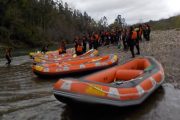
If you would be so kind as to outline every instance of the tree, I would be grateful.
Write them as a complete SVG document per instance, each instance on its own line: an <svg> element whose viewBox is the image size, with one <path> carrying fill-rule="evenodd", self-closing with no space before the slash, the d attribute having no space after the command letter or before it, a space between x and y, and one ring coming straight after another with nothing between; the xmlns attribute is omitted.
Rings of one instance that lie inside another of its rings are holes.
<svg viewBox="0 0 180 120"><path fill-rule="evenodd" d="M55 42L59 41L64 38L71 42L74 36L74 35L78 34L82 32L88 32L88 31L97 29L97 23L85 12L83 13L78 10L72 10L67 3L63 4L62 0L0 0L0 41L5 43L8 41L11 45L16 46L16 43L20 43L25 44L32 47L41 46L44 44L51 43L55 44Z"/></svg>
<svg viewBox="0 0 180 120"><path fill-rule="evenodd" d="M103 16L99 21L98 23L98 27L101 29L106 29L108 26L108 22L106 21L108 21L106 17L107 16Z"/></svg>
<svg viewBox="0 0 180 120"><path fill-rule="evenodd" d="M109 26L112 28L119 28L117 29L123 28L127 25L125 21L125 18L122 18L121 15L118 15L114 21L114 23Z"/></svg>

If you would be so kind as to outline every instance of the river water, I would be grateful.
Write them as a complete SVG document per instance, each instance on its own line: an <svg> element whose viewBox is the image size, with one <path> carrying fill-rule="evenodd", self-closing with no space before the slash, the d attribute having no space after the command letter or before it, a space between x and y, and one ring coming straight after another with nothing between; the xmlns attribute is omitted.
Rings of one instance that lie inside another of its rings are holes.
<svg viewBox="0 0 180 120"><path fill-rule="evenodd" d="M31 61L28 56L14 57L12 65L8 66L5 65L5 60L0 58L0 120L85 120L89 119L94 120L154 120L180 120L180 92L179 88L180 84L179 80L180 76L180 65L178 62L174 63L180 58L180 53L174 51L177 48L173 47L175 49L171 49L172 52L167 52L172 58L164 61L164 54L161 58L159 55L151 55L153 56L160 61L161 61L165 69L166 75L165 81L162 86L151 95L143 104L136 106L132 107L118 108L109 107L101 108L91 108L87 107L82 109L78 107L72 107L58 101L54 98L52 91L52 86L58 79L42 79L33 74L31 70ZM101 54L110 53L118 53L120 60L120 64L126 61L126 59L130 59L130 53L121 52L113 46L109 48L100 48ZM140 48L146 47L150 45L150 43L143 43ZM151 52L143 51L142 50L142 54L147 55L151 54Z"/></svg>

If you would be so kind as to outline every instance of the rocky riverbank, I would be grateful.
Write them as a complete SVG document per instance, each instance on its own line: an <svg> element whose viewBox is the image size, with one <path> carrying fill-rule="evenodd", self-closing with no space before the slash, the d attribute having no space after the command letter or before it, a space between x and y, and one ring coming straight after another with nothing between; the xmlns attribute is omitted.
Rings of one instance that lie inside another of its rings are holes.
<svg viewBox="0 0 180 120"><path fill-rule="evenodd" d="M175 87L180 88L180 81L177 79L180 78L180 36L180 31L173 29L175 30L158 31L154 31L151 33L151 37L150 41L147 41L143 40L140 44L141 55L139 56L151 56L155 57L158 61L160 61L164 68L166 76L166 82L173 84ZM131 55L130 51L126 52L121 51L123 50L118 50L116 46L111 46L110 48L104 47L100 48L100 52L101 54L114 53L118 54L119 58L119 63L121 64L128 60L129 59L131 59Z"/></svg>
<svg viewBox="0 0 180 120"><path fill-rule="evenodd" d="M52 88L53 84L58 80L55 79L41 79L32 73L30 65L32 64L28 56L22 56L14 58L11 66L4 66L5 60L0 59L0 100L0 119L5 120L40 120L38 119L47 120L88 120L107 120L111 119L116 120L157 120L178 120L180 115L179 116L180 106L180 80L179 82L180 74L180 50L179 52L180 44L180 31L172 30L168 30L166 31L153 31L151 35L151 41L144 41L140 43L141 52L141 56L151 56L155 57L158 61L162 63L165 71L165 81L162 86L162 87L158 89L145 101L140 105L133 107L114 109L107 108L107 109L98 108L91 110L89 110L88 106L86 110L82 110L77 108L73 108L60 102L55 99L52 92ZM100 47L99 50L100 54L102 55L110 53L116 53L119 57L119 64L122 64L127 61L131 59L130 51L125 52L121 49L118 49L117 46L111 45L108 49L106 45L105 47Z"/></svg>

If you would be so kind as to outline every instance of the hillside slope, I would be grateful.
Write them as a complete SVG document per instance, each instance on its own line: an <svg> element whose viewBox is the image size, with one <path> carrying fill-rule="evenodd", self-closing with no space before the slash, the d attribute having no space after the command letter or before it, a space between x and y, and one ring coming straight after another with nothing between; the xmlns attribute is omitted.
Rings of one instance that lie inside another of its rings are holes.
<svg viewBox="0 0 180 120"><path fill-rule="evenodd" d="M180 15L176 16L174 16L167 19L162 19L158 21L149 21L148 24L150 24L152 27L152 29L157 30L164 30L171 29L180 28Z"/></svg>

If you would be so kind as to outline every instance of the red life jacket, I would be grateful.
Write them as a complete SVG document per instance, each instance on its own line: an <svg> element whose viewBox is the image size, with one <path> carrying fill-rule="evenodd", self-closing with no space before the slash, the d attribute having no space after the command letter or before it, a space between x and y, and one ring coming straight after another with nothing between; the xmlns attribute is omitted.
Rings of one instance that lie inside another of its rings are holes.
<svg viewBox="0 0 180 120"><path fill-rule="evenodd" d="M136 40L137 38L137 32L136 31L132 31L132 35L131 38L132 40Z"/></svg>
<svg viewBox="0 0 180 120"><path fill-rule="evenodd" d="M84 51L83 50L83 47L79 45L77 47L77 51L80 52Z"/></svg>
<svg viewBox="0 0 180 120"><path fill-rule="evenodd" d="M61 47L58 51L60 52L58 53L63 53L61 52L63 51Z"/></svg>
<svg viewBox="0 0 180 120"><path fill-rule="evenodd" d="M95 34L95 38L98 42L99 38L99 35L97 34Z"/></svg>

